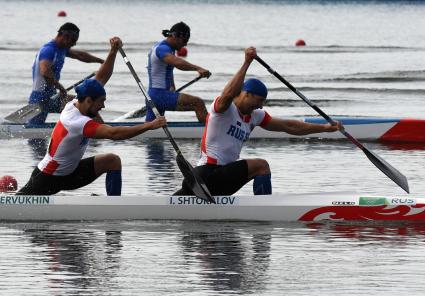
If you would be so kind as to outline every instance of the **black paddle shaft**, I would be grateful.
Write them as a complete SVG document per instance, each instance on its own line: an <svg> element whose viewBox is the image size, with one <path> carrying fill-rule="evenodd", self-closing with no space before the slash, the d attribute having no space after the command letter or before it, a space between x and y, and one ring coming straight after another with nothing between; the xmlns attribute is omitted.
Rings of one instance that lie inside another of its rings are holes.
<svg viewBox="0 0 425 296"><path fill-rule="evenodd" d="M146 114L147 109L146 106L143 106L143 107L139 109L128 113L121 117L119 118L129 119L141 117L145 116ZM201 76L199 76L195 78L182 86L175 91L178 92L179 92L196 82L202 78L204 78Z"/></svg>
<svg viewBox="0 0 425 296"><path fill-rule="evenodd" d="M119 47L119 50L123 58L129 69L136 81L145 98L149 105L152 109L156 117L157 117L161 116L154 103L147 94L142 83L138 76L136 72L126 55L123 49ZM170 141L177 154L181 154L181 152L177 144L169 131L167 126L163 126L163 129L165 133Z"/></svg>
<svg viewBox="0 0 425 296"><path fill-rule="evenodd" d="M343 128L339 131L359 148L363 151L370 161L387 176L409 194L409 188L407 178L400 172L379 156L368 149L350 134ZM274 70L263 60L257 56L254 58L263 66L267 69L267 71L276 77L305 102L323 117L327 121L333 125L337 124L332 119L317 106L306 97L300 92L290 83L284 79L281 75Z"/></svg>
<svg viewBox="0 0 425 296"><path fill-rule="evenodd" d="M176 92L179 92L196 82L203 78L202 76L199 76L195 78L185 84L176 90Z"/></svg>
<svg viewBox="0 0 425 296"><path fill-rule="evenodd" d="M177 154L176 160L179 167L182 173L192 190L194 194L198 197L215 204L216 202L209 191L207 187L203 181L200 176L198 176L191 165L184 157L177 144L168 129L166 124L163 129L168 138L171 143ZM140 89L149 105L152 109L156 117L161 116L154 103L147 93L137 74L122 48L119 48L120 53L137 83Z"/></svg>

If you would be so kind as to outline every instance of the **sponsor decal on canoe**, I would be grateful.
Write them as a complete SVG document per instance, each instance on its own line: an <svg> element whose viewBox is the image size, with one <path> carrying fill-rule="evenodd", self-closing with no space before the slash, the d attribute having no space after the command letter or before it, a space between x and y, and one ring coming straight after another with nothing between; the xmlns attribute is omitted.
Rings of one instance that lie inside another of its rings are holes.
<svg viewBox="0 0 425 296"><path fill-rule="evenodd" d="M7 195L3 195L1 196L0 197L0 205L30 205L28 204L33 205L50 204L50 197L48 196L25 196Z"/></svg>
<svg viewBox="0 0 425 296"><path fill-rule="evenodd" d="M400 198L396 197L392 198L380 197L360 197L359 201L359 205L362 206L368 206L389 205L416 205L416 199L412 198Z"/></svg>
<svg viewBox="0 0 425 296"><path fill-rule="evenodd" d="M360 197L359 200L359 205L364 206L371 206L384 205L388 205L387 199L384 197Z"/></svg>
<svg viewBox="0 0 425 296"><path fill-rule="evenodd" d="M351 206L357 204L353 201L334 201L333 200L332 205L336 205Z"/></svg>
<svg viewBox="0 0 425 296"><path fill-rule="evenodd" d="M172 205L200 205L209 204L211 203L207 201L193 196L170 196L169 200L169 204ZM234 205L238 204L238 199L234 196L218 196L214 197L215 200L217 205Z"/></svg>

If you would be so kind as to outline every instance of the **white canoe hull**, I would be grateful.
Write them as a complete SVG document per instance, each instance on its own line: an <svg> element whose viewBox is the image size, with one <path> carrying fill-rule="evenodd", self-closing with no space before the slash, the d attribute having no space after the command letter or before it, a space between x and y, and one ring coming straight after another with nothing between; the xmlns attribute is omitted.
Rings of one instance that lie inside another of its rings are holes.
<svg viewBox="0 0 425 296"><path fill-rule="evenodd" d="M393 119L371 118L343 118L335 117L335 119L343 122L347 131L357 139L377 141L402 142L413 142L418 143L425 142L425 120L413 119ZM48 123L41 125L27 125L8 123L2 123L0 126L0 139L23 138L47 138L50 136L54 123ZM174 138L179 139L199 139L202 137L204 126L198 123L192 122L170 122L168 125L170 131ZM302 138L302 136L295 136L280 132L271 132L258 127L251 133L250 138L275 139ZM167 138L161 128L144 133L134 139L153 138ZM308 135L307 138L340 139L345 138L340 132L333 133L321 133ZM118 126L128 126L140 123L141 122L110 122L106 124ZM297 119L309 122L318 122L323 123L324 121L319 118L311 117L311 118Z"/></svg>
<svg viewBox="0 0 425 296"><path fill-rule="evenodd" d="M30 196L0 195L0 220L6 221L19 220L25 221L32 220L132 220L233 220L266 221L318 221L323 220L346 221L418 221L425 222L425 199L408 197L363 197L357 194L343 193L323 193L315 194L272 195L268 196L226 196L216 197L217 204L209 204L202 200L189 196L160 196L156 197L144 196L111 197L105 196Z"/></svg>

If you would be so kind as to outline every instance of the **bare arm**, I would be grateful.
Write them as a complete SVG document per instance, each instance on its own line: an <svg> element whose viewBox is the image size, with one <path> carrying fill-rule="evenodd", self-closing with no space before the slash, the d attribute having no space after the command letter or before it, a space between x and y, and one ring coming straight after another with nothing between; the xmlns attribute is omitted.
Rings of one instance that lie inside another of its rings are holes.
<svg viewBox="0 0 425 296"><path fill-rule="evenodd" d="M166 123L165 117L162 116L150 122L146 122L146 123L133 126L111 126L104 124L100 125L96 130L95 134L92 138L100 139L123 140L131 138L141 134L149 130L156 129L161 127L165 125Z"/></svg>
<svg viewBox="0 0 425 296"><path fill-rule="evenodd" d="M114 67L115 60L118 50L122 45L122 40L118 37L114 37L110 39L111 48L108 55L106 59L101 66L96 74L95 79L99 81L101 84L105 85L112 75Z"/></svg>
<svg viewBox="0 0 425 296"><path fill-rule="evenodd" d="M181 58L177 57L172 54L167 54L163 59L164 62L175 67L180 70L185 71L196 71L198 72L200 76L208 78L211 74L209 71L203 68L196 65L192 64Z"/></svg>
<svg viewBox="0 0 425 296"><path fill-rule="evenodd" d="M256 49L252 47L245 49L245 59L243 64L236 74L233 77L226 85L216 103L216 112L221 113L225 112L231 104L234 98L240 94L242 89L246 73L251 63L256 55Z"/></svg>
<svg viewBox="0 0 425 296"><path fill-rule="evenodd" d="M285 132L292 135L306 135L314 133L329 132L334 132L341 128L341 123L337 121L337 125L325 124L317 124L309 123L297 120L287 120L275 118L272 118L264 127L266 130L273 131Z"/></svg>
<svg viewBox="0 0 425 296"><path fill-rule="evenodd" d="M68 57L79 60L86 63L98 63L102 64L104 61L104 60L95 56L94 56L87 52L81 50L71 49L70 48L68 55Z"/></svg>

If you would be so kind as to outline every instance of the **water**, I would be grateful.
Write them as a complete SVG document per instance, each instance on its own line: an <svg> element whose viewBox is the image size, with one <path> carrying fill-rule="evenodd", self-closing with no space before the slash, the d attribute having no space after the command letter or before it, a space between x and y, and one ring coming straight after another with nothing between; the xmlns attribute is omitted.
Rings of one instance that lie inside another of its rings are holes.
<svg viewBox="0 0 425 296"><path fill-rule="evenodd" d="M122 37L128 56L146 85L146 54L151 45L161 38L160 31L183 19L192 27L188 60L209 69L214 75L208 80L202 80L189 87L186 92L201 96L209 106L243 61L243 48L254 44L261 57L329 115L424 118L425 42L423 35L425 5L420 1L335 2L331 1L238 1L230 4L225 1L99 1L88 3L81 1L1 1L0 22L2 28L0 50L0 118L25 105L31 86L31 65L37 49L54 35L58 27L65 21L73 21L82 29L77 47L104 58L108 49L108 38L116 35ZM364 225L226 222L121 221L104 223L1 223L0 294L37 295L111 295L158 294L205 295L241 294L266 295L304 295L337 293L343 295L422 295L424 229L422 225ZM357 148L344 141L251 141L243 150L241 157L260 157L268 160L272 170L274 192L287 193L341 191L357 191L366 194L403 195L402 191L373 166ZM171 194L180 187L181 175L174 161L175 154L170 144L165 141L130 141L93 141L86 155L110 152L120 154L123 164L123 194ZM44 155L47 142L13 139L0 141L0 175L10 174L16 177L20 186L26 182L34 166ZM367 142L368 147L408 176L412 193L419 196L424 192L424 150L422 145L388 145ZM109 121L142 105L141 95L126 66L118 55L113 76L107 86L108 99L102 116ZM314 111L288 90L255 61L247 74L264 80L270 90L266 109L274 117L317 115ZM67 59L62 74L63 85L69 85L98 68L98 64L86 64ZM178 144L191 164L199 158L199 141L179 140ZM67 194L104 194L104 177L90 185ZM196 73L175 71L177 87L193 79ZM195 119L193 114L168 112L169 120ZM299 48L292 45L300 38L306 41L307 47ZM56 18L58 10L66 10L68 18ZM251 183L238 193L251 194Z"/></svg>

